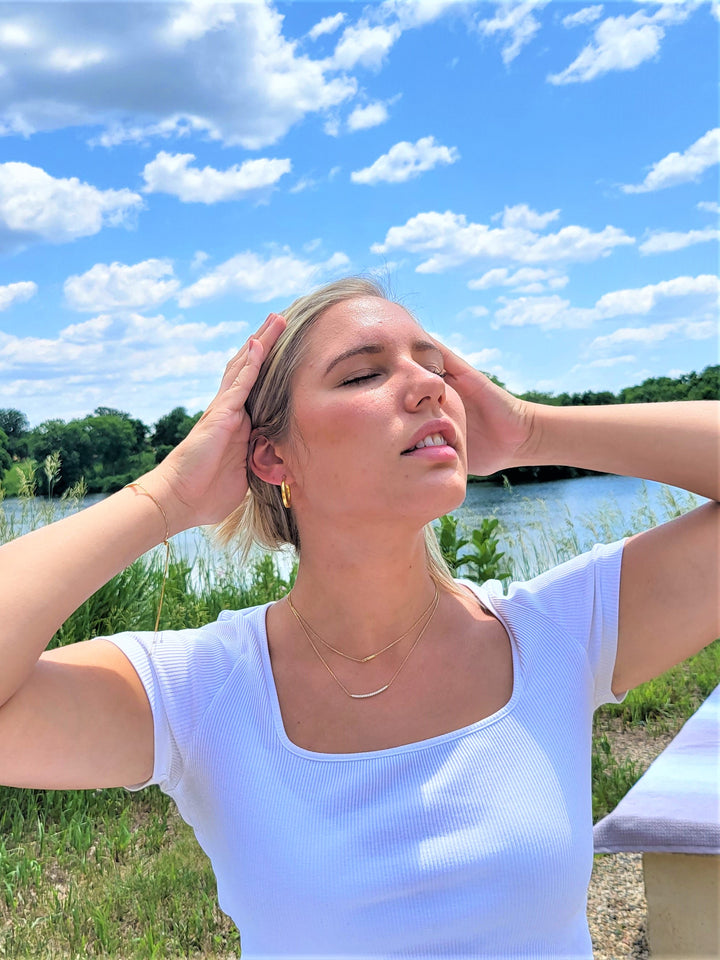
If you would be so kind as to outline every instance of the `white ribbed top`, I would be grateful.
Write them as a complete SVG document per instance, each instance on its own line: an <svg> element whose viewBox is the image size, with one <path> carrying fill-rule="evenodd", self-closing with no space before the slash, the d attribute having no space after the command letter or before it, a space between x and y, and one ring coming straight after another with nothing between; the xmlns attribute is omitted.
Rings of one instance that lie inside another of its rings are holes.
<svg viewBox="0 0 720 960"><path fill-rule="evenodd" d="M155 723L155 764L152 780L172 797L214 865L220 904L241 931L243 960L279 958L485 958L491 960L593 957L585 913L592 858L590 771L592 712L598 704L615 700L610 690L616 647L622 541L590 551L533 580L512 585L504 597L501 583L467 584L508 629L513 651L514 685L510 701L495 714L458 730L416 743L359 754L319 754L292 744L284 729L270 663L265 626L266 605L222 614L217 622L193 631L123 634L109 638L130 658L147 691Z"/></svg>

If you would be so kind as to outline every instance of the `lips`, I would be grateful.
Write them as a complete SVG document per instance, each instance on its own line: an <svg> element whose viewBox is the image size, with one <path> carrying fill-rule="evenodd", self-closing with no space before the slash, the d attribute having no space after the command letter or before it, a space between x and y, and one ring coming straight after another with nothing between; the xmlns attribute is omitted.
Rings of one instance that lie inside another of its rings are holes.
<svg viewBox="0 0 720 960"><path fill-rule="evenodd" d="M456 430L450 421L444 420L435 420L427 423L412 436L410 443L406 449L402 451L403 455L409 453L415 449L425 447L446 445L454 448L456 441Z"/></svg>

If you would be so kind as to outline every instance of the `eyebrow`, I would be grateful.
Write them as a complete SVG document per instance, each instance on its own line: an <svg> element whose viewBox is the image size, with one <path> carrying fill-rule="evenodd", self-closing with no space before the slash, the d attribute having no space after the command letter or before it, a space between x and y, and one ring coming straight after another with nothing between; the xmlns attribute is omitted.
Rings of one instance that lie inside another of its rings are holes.
<svg viewBox="0 0 720 960"><path fill-rule="evenodd" d="M326 376L338 364L345 360L354 356L363 355L376 355L384 353L386 348L383 344L372 343L348 349L333 359L328 366L325 372ZM441 352L435 344L426 340L415 340L411 346L412 352L424 352L431 351L441 354Z"/></svg>

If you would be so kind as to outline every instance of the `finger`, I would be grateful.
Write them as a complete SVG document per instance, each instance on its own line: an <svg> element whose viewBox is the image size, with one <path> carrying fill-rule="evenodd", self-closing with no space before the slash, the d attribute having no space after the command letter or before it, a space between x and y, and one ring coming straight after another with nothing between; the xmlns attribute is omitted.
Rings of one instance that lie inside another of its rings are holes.
<svg viewBox="0 0 720 960"><path fill-rule="evenodd" d="M285 329L287 325L285 318L277 314L270 314L266 322L258 333L255 338L261 342L264 350L264 356L267 356L269 352Z"/></svg>
<svg viewBox="0 0 720 960"><path fill-rule="evenodd" d="M262 344L265 357L285 328L287 322L279 314L270 314L255 334L249 338L240 350L227 364L217 395L221 395L224 391L234 384L239 371L247 361L249 345L252 339L258 340Z"/></svg>
<svg viewBox="0 0 720 960"><path fill-rule="evenodd" d="M455 353L447 346L435 338L429 337L442 354L447 374L451 377L458 376L473 369L470 365Z"/></svg>

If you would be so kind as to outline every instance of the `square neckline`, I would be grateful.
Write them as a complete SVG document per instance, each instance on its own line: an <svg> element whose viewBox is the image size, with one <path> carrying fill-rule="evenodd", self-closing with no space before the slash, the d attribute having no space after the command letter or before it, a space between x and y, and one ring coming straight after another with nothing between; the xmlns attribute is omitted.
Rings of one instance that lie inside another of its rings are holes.
<svg viewBox="0 0 720 960"><path fill-rule="evenodd" d="M514 709L522 693L523 681L516 639L509 624L488 600L487 594L480 595L481 586L465 579L457 579L455 582L467 588L482 607L499 621L506 631L510 643L513 671L512 692L506 703L496 711L468 725L428 738L375 750L343 753L313 751L300 746L290 739L284 723L270 657L267 627L267 612L277 601L271 601L257 609L257 627L265 687L272 716L273 726L279 742L288 751L309 760L328 762L380 759L432 748L453 740L470 735L503 719Z"/></svg>

